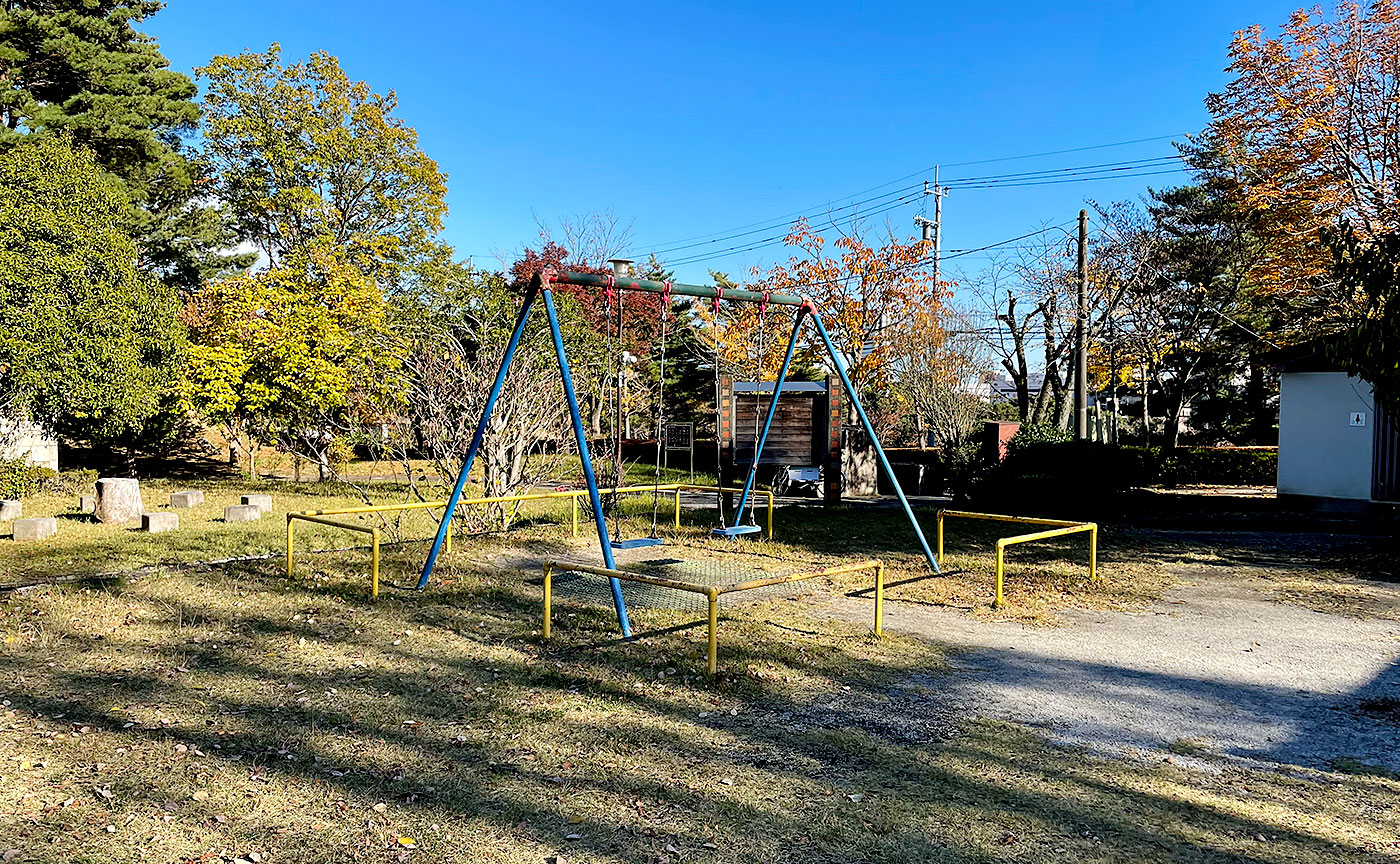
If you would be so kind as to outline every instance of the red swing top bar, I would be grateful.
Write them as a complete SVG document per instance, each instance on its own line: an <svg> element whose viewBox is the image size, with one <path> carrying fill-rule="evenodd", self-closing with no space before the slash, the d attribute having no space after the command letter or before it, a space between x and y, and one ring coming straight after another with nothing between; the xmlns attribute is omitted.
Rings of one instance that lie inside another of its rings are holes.
<svg viewBox="0 0 1400 864"><path fill-rule="evenodd" d="M546 282L556 284L568 284L592 287L602 290L612 287L618 290L627 290L661 294L670 294L715 300L719 299L745 302L764 303L795 307L810 306L810 302L804 298L788 294L760 292L742 289L722 289L716 286L701 286L678 283L666 283L649 280L565 271L556 271L546 278Z"/></svg>

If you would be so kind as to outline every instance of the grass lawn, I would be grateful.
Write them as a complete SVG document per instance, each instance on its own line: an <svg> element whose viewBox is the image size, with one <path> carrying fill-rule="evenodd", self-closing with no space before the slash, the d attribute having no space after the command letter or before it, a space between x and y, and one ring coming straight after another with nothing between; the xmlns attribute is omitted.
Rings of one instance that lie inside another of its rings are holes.
<svg viewBox="0 0 1400 864"><path fill-rule="evenodd" d="M539 590L515 566L547 555L589 555L589 543L563 539L559 512L529 514L512 535L463 538L427 594L389 591L375 604L366 599L363 549L305 555L296 580L282 577L278 557L84 587L45 588L0 600L0 852L17 861L340 861L593 862L1380 861L1400 858L1400 784L1388 777L1303 771L1279 774L1214 762L1209 769L1103 760L1055 745L1022 727L956 714L939 698L946 657L931 643L810 617L803 603L771 597L725 612L718 681L704 680L704 635L688 612L633 609L634 624L647 638L620 644L608 607L559 600L554 641L538 641ZM925 579L896 512L852 509L780 512L779 543L741 546L756 569L879 556L891 562L892 601L965 603L977 613L1048 622L1064 605L1144 603L1163 587L1158 565L1198 553L1104 536L1101 587L1087 585L1082 541L1020 549L1008 583L1012 608L990 611L989 546L996 531L949 527L952 579ZM268 517L241 535L242 525L147 539L111 532L61 554L75 567L158 560L279 549L282 519ZM416 573L424 547L417 541L387 548L383 569L399 582ZM732 549L690 530L686 556ZM278 508L325 507L335 494L298 499L284 489ZM816 589L863 590L860 577Z"/></svg>
<svg viewBox="0 0 1400 864"><path fill-rule="evenodd" d="M5 758L0 763L0 838L32 861L193 860L256 854L267 861L455 860L462 861L756 861L1381 860L1400 831L1400 785L1386 779L1345 774L1290 777L1234 769L1192 773L1171 764L1140 766L1093 759L1006 724L946 716L933 700L944 658L929 644L800 618L800 605L777 599L734 612L724 625L722 680L704 683L701 641L693 632L670 633L623 645L610 638L609 609L563 605L555 643L543 647L533 634L538 589L469 570L452 570L450 586L425 595L393 594L375 605L315 578L288 584L267 566L240 565L196 576L145 579L103 589L46 589L0 606L0 732ZM636 615L647 630L679 623L682 615L652 611ZM326 556L321 572L345 567Z"/></svg>

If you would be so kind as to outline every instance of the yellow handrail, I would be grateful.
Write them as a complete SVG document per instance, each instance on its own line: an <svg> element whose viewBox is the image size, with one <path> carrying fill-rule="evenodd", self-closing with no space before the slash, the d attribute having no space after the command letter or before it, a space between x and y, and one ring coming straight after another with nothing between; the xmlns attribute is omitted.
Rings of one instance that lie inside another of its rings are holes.
<svg viewBox="0 0 1400 864"><path fill-rule="evenodd" d="M1097 524L1092 522L1082 522L1034 517L1027 517L940 509L937 514L936 548L938 565L942 568L944 560L944 516L1039 525L1057 526L1048 530L1000 538L996 542L995 593L994 606L999 608L1005 605L1003 590L1004 582L1004 553L1007 546L1041 540L1078 533L1090 533L1090 550L1089 573L1091 580L1097 580Z"/></svg>
<svg viewBox="0 0 1400 864"><path fill-rule="evenodd" d="M331 516L446 508L447 501L441 500L377 505L369 505L293 512L288 514L287 545L287 576L293 575L293 519L364 533L373 533L373 596L378 596L378 568L380 533L377 529L321 518ZM579 537L579 501L589 493L587 489L523 493L507 496L493 496L460 501L458 506L564 498L571 499L571 538ZM600 490L600 494L633 494L674 492L674 510L673 525L680 528L681 492L686 491L725 493L742 493L742 488L707 486L678 483L647 486L620 487ZM775 496L770 490L751 490L751 494L767 496L767 539L772 539ZM449 529L445 538L444 551L450 553L452 549L452 533Z"/></svg>
<svg viewBox="0 0 1400 864"><path fill-rule="evenodd" d="M884 563L877 558L866 561L795 574L756 579L728 586L704 585L591 565L549 560L543 564L543 606L542 639L549 640L552 634L552 577L555 569L585 573L705 595L708 601L708 654L707 674L712 677L717 673L717 647L718 601L720 596L731 593L827 576L831 576L871 569L875 570L875 598L874 631L876 635L883 635Z"/></svg>
<svg viewBox="0 0 1400 864"><path fill-rule="evenodd" d="M287 514L286 549L287 576L292 577L294 570L294 525L296 521L303 521L341 529L358 533L368 533L371 537L372 548L371 571L371 598L377 598L379 591L380 535L378 528L341 522L304 513L291 512Z"/></svg>

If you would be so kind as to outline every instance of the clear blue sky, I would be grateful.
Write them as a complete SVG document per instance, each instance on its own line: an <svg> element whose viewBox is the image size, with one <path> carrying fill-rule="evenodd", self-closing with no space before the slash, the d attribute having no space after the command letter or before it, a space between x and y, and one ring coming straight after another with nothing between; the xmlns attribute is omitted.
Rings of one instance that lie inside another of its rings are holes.
<svg viewBox="0 0 1400 864"><path fill-rule="evenodd" d="M912 174L872 196L932 177L929 167L1199 131L1207 119L1202 97L1222 86L1232 32L1256 22L1275 29L1302 0L1104 2L894 3L871 2L586 4L566 2L488 3L342 0L169 0L168 8L146 23L176 68L188 71L215 55L282 43L287 59L321 49L337 54L350 76L398 93L401 116L420 132L422 146L450 176L448 239L464 256L514 252L537 237L536 221L610 209L632 225L639 255L677 240L849 202L851 194ZM944 248L972 248L1073 218L1086 199L1129 199L1173 176L1009 188L954 190L944 202ZM1044 170L1172 155L1169 139L1106 149L944 169L948 178ZM770 246L677 266L681 280L704 283L708 266L742 276L749 267L787 258L780 247ZM873 216L913 235L916 202ZM670 254L671 260L766 238L775 232L758 232L732 241Z"/></svg>

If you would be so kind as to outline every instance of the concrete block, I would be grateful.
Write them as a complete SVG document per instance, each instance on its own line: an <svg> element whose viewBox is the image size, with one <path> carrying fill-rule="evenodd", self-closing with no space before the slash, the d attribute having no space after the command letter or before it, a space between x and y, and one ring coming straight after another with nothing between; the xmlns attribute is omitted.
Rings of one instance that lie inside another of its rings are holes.
<svg viewBox="0 0 1400 864"><path fill-rule="evenodd" d="M173 493L170 496L170 507L175 508L191 508L200 505L204 503L204 493L199 490L186 490Z"/></svg>
<svg viewBox="0 0 1400 864"><path fill-rule="evenodd" d="M98 521L109 524L119 524L136 521L144 511L138 480L131 478L98 478L96 485L97 496L95 515Z"/></svg>
<svg viewBox="0 0 1400 864"><path fill-rule="evenodd" d="M263 510L255 504L228 505L224 512L224 522L242 522L260 520Z"/></svg>
<svg viewBox="0 0 1400 864"><path fill-rule="evenodd" d="M5 500L0 500L0 521L8 521L22 518L23 511L22 502L18 500L7 499Z"/></svg>
<svg viewBox="0 0 1400 864"><path fill-rule="evenodd" d="M179 529L179 518L177 514L169 512L152 512L142 514L142 530L149 533L162 533Z"/></svg>
<svg viewBox="0 0 1400 864"><path fill-rule="evenodd" d="M52 536L57 533L57 521L55 517L37 517L39 518L18 519L13 522L13 539L17 541L40 541Z"/></svg>
<svg viewBox="0 0 1400 864"><path fill-rule="evenodd" d="M242 496L241 501L242 505L250 505L259 507L264 513L271 512L273 505L272 496L267 494L252 494Z"/></svg>
<svg viewBox="0 0 1400 864"><path fill-rule="evenodd" d="M91 495L80 496L79 507L80 512L84 514L94 514L96 506L96 497Z"/></svg>

